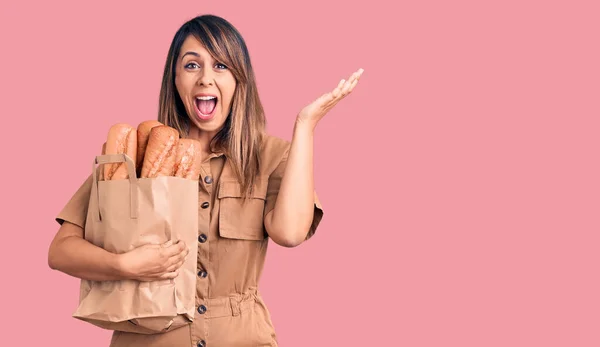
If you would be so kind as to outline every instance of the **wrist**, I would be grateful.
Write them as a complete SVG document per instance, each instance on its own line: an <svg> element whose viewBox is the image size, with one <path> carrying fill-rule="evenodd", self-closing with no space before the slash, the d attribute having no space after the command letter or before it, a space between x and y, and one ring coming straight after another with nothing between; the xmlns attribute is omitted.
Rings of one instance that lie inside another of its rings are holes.
<svg viewBox="0 0 600 347"><path fill-rule="evenodd" d="M294 127L294 132L297 133L301 133L310 134L312 135L316 127L316 124L312 122L306 120L298 116L296 119Z"/></svg>
<svg viewBox="0 0 600 347"><path fill-rule="evenodd" d="M111 254L110 258L109 265L114 274L115 274L120 278L124 278L122 279L128 278L128 269L126 261L123 256L123 254Z"/></svg>

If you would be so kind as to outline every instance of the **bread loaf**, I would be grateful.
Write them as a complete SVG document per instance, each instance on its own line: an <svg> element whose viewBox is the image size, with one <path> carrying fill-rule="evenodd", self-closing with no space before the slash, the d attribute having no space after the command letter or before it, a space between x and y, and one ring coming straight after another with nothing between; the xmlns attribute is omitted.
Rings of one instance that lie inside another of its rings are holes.
<svg viewBox="0 0 600 347"><path fill-rule="evenodd" d="M123 123L119 123L112 126L109 130L108 136L105 147L105 154L125 154L133 160L137 157L137 134L136 129L129 125ZM126 163L114 163L110 164L105 164L104 167L103 179L108 180L112 180L125 179L129 178L127 171Z"/></svg>
<svg viewBox="0 0 600 347"><path fill-rule="evenodd" d="M164 176L172 176L198 180L201 173L202 155L201 145L199 141L194 139L181 139L178 131L155 120L148 120L140 123L136 129L125 123L119 123L114 125L109 129L108 138L102 147L102 155L109 154L120 154L124 153L137 162L135 168L138 177L149 178ZM99 173L99 180L128 179L126 163L105 164Z"/></svg>
<svg viewBox="0 0 600 347"><path fill-rule="evenodd" d="M180 139L177 150L174 174L177 177L196 180L199 178L202 161L202 156L200 142L194 139Z"/></svg>
<svg viewBox="0 0 600 347"><path fill-rule="evenodd" d="M162 123L156 120L148 120L140 123L137 128L137 151L136 166L138 178L140 176L146 149L151 129L157 126L163 125Z"/></svg>
<svg viewBox="0 0 600 347"><path fill-rule="evenodd" d="M98 171L98 179L99 181L103 181L104 179L104 170L103 168L99 170ZM106 142L104 142L102 146L101 156L106 154Z"/></svg>
<svg viewBox="0 0 600 347"><path fill-rule="evenodd" d="M151 178L163 176L173 176L175 166L177 149L179 140L179 134L177 130L169 126L162 125L151 128L144 156L141 173L141 178Z"/></svg>

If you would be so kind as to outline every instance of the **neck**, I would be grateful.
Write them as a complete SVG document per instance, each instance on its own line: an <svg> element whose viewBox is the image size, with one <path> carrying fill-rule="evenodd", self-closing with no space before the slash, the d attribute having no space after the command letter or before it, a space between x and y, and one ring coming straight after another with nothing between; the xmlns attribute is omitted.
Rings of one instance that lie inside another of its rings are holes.
<svg viewBox="0 0 600 347"><path fill-rule="evenodd" d="M199 141L201 145L201 149L203 154L207 155L211 153L210 144L215 135L216 134L210 132L202 131L198 128L193 125L189 131L188 137Z"/></svg>

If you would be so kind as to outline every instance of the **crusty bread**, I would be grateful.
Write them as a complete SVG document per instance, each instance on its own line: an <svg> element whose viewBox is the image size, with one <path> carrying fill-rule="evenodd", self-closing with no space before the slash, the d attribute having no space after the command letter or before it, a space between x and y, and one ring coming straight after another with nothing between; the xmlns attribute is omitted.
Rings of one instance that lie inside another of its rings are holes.
<svg viewBox="0 0 600 347"><path fill-rule="evenodd" d="M156 120L147 120L140 123L137 128L137 154L136 163L137 175L140 176L144 157L151 129L157 126L163 125L162 123Z"/></svg>
<svg viewBox="0 0 600 347"><path fill-rule="evenodd" d="M99 170L98 171L98 179L99 181L103 181L104 179L104 170L103 168ZM104 142L102 146L101 156L106 154L106 142Z"/></svg>
<svg viewBox="0 0 600 347"><path fill-rule="evenodd" d="M132 159L136 158L137 146L137 133L135 128L125 123L119 123L112 126L109 130L108 137L104 149L105 154L125 154ZM104 164L103 179L108 180L112 180L125 179L129 178L127 171L126 163L114 163L110 164Z"/></svg>
<svg viewBox="0 0 600 347"><path fill-rule="evenodd" d="M198 140L192 139L180 139L177 150L174 174L177 177L183 177L183 178L196 180L199 178L202 161L202 155L200 143Z"/></svg>
<svg viewBox="0 0 600 347"><path fill-rule="evenodd" d="M161 126L156 126L151 129L145 152L141 173L141 178L152 178L162 176L173 176L179 139L179 134L177 130L168 126L163 125Z"/></svg>

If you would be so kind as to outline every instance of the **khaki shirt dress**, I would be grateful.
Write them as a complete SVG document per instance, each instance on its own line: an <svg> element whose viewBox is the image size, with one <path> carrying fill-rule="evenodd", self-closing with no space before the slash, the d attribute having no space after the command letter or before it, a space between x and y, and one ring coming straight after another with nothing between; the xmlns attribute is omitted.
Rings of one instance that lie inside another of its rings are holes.
<svg viewBox="0 0 600 347"><path fill-rule="evenodd" d="M149 335L115 331L110 342L111 347L131 346L136 347L169 346L173 347L250 346L277 346L277 339L269 312L258 290L258 286L266 256L268 237L263 223L265 215L274 208L291 143L273 136L267 136L262 147L260 174L251 199L242 206L240 187L223 153L212 153L203 163L199 183L197 279L196 284L196 314L193 322L165 333ZM68 221L84 228L91 189L91 179L89 177L55 218L59 222ZM314 234L323 216L323 210L315 191L315 205L313 222L306 240Z"/></svg>

